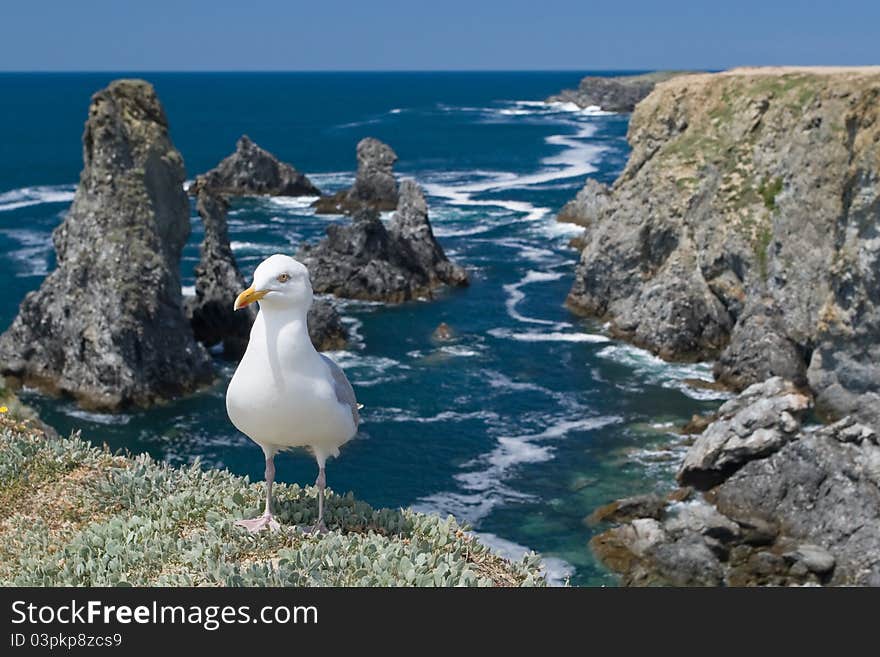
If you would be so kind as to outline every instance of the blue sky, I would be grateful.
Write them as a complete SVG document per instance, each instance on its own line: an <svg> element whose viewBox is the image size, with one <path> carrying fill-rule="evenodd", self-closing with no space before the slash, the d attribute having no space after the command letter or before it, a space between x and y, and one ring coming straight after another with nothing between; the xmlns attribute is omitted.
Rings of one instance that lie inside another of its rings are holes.
<svg viewBox="0 0 880 657"><path fill-rule="evenodd" d="M683 1L605 0L465 0L361 0L355 3L332 0L211 0L3 0L0 4L0 70L108 70L112 71L207 70L455 70L724 68L736 65L777 64L880 64L880 0L796 1L789 0Z"/></svg>

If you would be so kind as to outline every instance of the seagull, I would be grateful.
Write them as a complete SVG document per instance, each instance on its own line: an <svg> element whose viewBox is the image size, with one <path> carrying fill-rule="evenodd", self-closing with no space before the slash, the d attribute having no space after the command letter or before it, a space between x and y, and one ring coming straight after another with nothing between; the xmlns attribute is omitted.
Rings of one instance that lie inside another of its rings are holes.
<svg viewBox="0 0 880 657"><path fill-rule="evenodd" d="M273 530L281 528L274 516L272 490L275 475L274 457L279 451L300 447L308 448L317 460L318 518L311 532L322 533L327 531L324 519L325 464L329 456L339 456L339 448L354 437L359 423L358 404L352 387L341 368L332 360L315 349L310 339L307 327L307 314L314 298L307 268L292 257L276 253L265 260L255 269L252 285L238 295L233 306L236 311L258 301L260 309L252 327L247 348L229 384L226 396L227 413L233 425L261 447L265 456L266 499L264 512L259 518L240 520L235 523L254 533L266 528Z"/></svg>

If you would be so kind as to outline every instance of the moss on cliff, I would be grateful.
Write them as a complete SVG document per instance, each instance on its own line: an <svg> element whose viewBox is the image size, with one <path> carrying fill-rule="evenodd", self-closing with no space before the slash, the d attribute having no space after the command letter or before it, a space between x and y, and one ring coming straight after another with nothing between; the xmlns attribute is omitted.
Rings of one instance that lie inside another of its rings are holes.
<svg viewBox="0 0 880 657"><path fill-rule="evenodd" d="M0 415L0 585L138 585L455 586L541 586L545 583L535 554L513 564L495 555L450 518L445 520L404 510L374 509L350 495L328 495L326 514L331 533L318 537L303 534L295 526L314 522L316 489L289 485L275 486L281 531L252 535L233 525L235 519L259 513L263 486L226 472L194 466L184 469L172 468L144 456L128 458L97 449L75 436L68 439L49 438L34 421L11 418L8 412Z"/></svg>

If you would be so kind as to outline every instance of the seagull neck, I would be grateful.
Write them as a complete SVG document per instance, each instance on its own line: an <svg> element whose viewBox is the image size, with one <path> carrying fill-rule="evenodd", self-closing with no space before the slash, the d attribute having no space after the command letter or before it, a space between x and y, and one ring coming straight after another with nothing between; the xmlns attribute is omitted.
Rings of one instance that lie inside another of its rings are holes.
<svg viewBox="0 0 880 657"><path fill-rule="evenodd" d="M261 309L268 334L277 335L283 331L286 336L295 338L292 344L300 345L303 349L314 350L308 332L307 309L296 307L272 307Z"/></svg>

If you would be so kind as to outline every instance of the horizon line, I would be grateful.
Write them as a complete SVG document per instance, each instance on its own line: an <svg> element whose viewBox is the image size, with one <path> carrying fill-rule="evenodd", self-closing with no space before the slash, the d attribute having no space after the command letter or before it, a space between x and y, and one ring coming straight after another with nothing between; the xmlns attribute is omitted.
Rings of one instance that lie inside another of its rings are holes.
<svg viewBox="0 0 880 657"><path fill-rule="evenodd" d="M142 69L138 68L132 69L0 69L0 74L107 74L130 73L169 73L244 74L250 73L265 74L289 74L293 73L316 74L337 73L341 74L398 73L567 73L590 72L644 72L667 71L721 71L731 67L719 68L693 67L635 68L587 68L579 68L491 69L347 69Z"/></svg>

